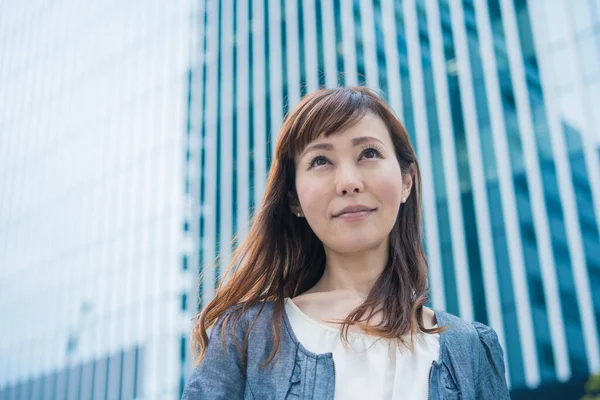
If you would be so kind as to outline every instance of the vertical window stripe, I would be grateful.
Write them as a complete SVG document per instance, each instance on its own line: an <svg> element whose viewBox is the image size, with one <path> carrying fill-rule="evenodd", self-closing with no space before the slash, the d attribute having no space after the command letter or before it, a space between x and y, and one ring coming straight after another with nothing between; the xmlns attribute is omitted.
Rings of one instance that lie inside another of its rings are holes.
<svg viewBox="0 0 600 400"><path fill-rule="evenodd" d="M249 113L249 99L250 99L248 82L249 78L249 41L250 29L247 0L236 0L237 16L237 33L236 37L237 57L237 77L238 85L237 89L238 93L237 98L237 161L236 163L238 172L237 177L237 200L238 230L240 233L240 241L245 237L248 229L249 217L249 178L247 172L249 169L249 159L248 155L249 147L248 139Z"/></svg>
<svg viewBox="0 0 600 400"><path fill-rule="evenodd" d="M325 85L330 88L337 86L337 54L336 41L340 39L336 37L335 22L333 4L333 0L331 1L320 1L322 16L321 30L323 31L322 37L324 53L324 63Z"/></svg>
<svg viewBox="0 0 600 400"><path fill-rule="evenodd" d="M229 261L231 253L230 241L233 235L231 210L232 206L232 111L233 85L232 87L233 73L232 53L233 45L233 28L232 23L233 4L232 0L222 0L221 5L220 18L221 24L220 39L221 51L220 60L219 97L219 104L220 110L218 114L219 124L217 139L220 144L217 149L219 161L218 166L219 171L217 184L219 197L217 201L219 223L218 228L219 261L218 278L222 279Z"/></svg>
<svg viewBox="0 0 600 400"><path fill-rule="evenodd" d="M319 88L319 68L317 54L317 22L315 6L315 0L302 0L303 10L304 44L304 57L306 88L307 93L311 93Z"/></svg>
<svg viewBox="0 0 600 400"><path fill-rule="evenodd" d="M382 0L381 8L382 20L382 26L384 38L385 58L386 65L388 96L390 105L400 120L403 121L402 96L402 91L400 77L400 70L398 49L396 24L394 17L395 13L393 0Z"/></svg>
<svg viewBox="0 0 600 400"><path fill-rule="evenodd" d="M427 118L425 111L424 89L418 35L418 28L416 24L416 5L414 0L403 1L404 18L406 29L406 42L408 53L408 60L410 75L412 106L415 113L414 117L416 142L422 177L423 205L423 212L425 224L425 238L428 254L429 267L433 276L442 276L442 267L440 257L440 247L438 233L437 213L436 209L431 158L429 147L429 139ZM433 296L432 302L435 307L440 307L440 299ZM440 288L434 292L441 293Z"/></svg>
<svg viewBox="0 0 600 400"><path fill-rule="evenodd" d="M429 36L431 51L431 64L435 86L435 99L437 107L439 121L440 149L441 147L444 175L446 180L447 204L449 211L449 217L454 265L458 281L463 283L464 287L459 286L459 296L463 296L459 302L462 317L468 320L473 320L472 301L469 290L463 290L470 286L467 255L461 203L461 187L458 175L450 102L448 96L448 83L446 79L446 64L444 57L443 40L440 27L439 11L436 2L425 2L427 15Z"/></svg>
<svg viewBox="0 0 600 400"><path fill-rule="evenodd" d="M254 181L249 182L254 186L254 203L256 207L260 206L265 189L266 179L266 156L264 143L266 142L266 124L265 120L266 116L265 103L266 98L265 87L265 46L264 23L264 4L263 0L253 0L252 9L252 30L253 76L252 96L254 123L254 147L253 151L255 168L254 173Z"/></svg>
<svg viewBox="0 0 600 400"><path fill-rule="evenodd" d="M301 62L300 57L299 38L297 1L289 1L285 3L286 48L287 64L287 91L288 89L287 106L289 110L293 109L300 99L300 72L299 67Z"/></svg>
<svg viewBox="0 0 600 400"><path fill-rule="evenodd" d="M283 107L282 56L281 51L282 47L281 26L281 21L280 0L269 0L268 6L269 24L269 73L270 91L269 95L271 108L270 109L271 120L270 124L271 128L271 145L272 153L274 153L274 148L283 118Z"/></svg>
<svg viewBox="0 0 600 400"><path fill-rule="evenodd" d="M358 84L357 71L356 46L355 43L355 27L353 7L353 2L340 0L340 9L341 13L343 53L344 59L343 67L344 71L344 80L346 86L354 86Z"/></svg>
<svg viewBox="0 0 600 400"><path fill-rule="evenodd" d="M203 304L207 304L215 295L215 269L212 263L216 255L215 243L216 235L216 215L215 211L217 196L217 186L209 182L216 182L217 169L216 158L217 95L218 69L219 21L218 2L208 2L207 31L207 73L206 96L206 139L205 143L206 159L204 174L206 185L206 202L204 206L204 211L206 226L203 245L205 258L202 278L204 282L202 296Z"/></svg>
<svg viewBox="0 0 600 400"><path fill-rule="evenodd" d="M360 8L362 35L363 51L366 79L366 86L367 86L373 89L380 89L379 80L378 62L376 45L373 6L373 0L360 0Z"/></svg>

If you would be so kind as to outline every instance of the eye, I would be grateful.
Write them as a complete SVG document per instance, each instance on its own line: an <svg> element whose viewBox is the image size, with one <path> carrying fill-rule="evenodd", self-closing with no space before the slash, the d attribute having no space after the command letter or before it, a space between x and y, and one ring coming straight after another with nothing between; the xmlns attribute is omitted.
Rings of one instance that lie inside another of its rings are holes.
<svg viewBox="0 0 600 400"><path fill-rule="evenodd" d="M361 156L368 159L377 158L382 158L381 151L373 145L369 145L364 148L362 153Z"/></svg>
<svg viewBox="0 0 600 400"><path fill-rule="evenodd" d="M308 165L309 168L326 165L329 162L324 156L320 155L318 156L317 156L312 159L311 160Z"/></svg>

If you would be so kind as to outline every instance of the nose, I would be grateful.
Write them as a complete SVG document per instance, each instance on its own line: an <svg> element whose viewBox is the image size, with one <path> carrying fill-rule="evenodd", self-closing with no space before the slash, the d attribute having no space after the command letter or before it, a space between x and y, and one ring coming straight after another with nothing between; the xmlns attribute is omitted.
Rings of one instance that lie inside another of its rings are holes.
<svg viewBox="0 0 600 400"><path fill-rule="evenodd" d="M360 174L356 169L351 166L344 167L340 167L338 171L338 177L336 187L336 191L338 196L344 196L349 194L347 193L361 193L364 189L363 183Z"/></svg>

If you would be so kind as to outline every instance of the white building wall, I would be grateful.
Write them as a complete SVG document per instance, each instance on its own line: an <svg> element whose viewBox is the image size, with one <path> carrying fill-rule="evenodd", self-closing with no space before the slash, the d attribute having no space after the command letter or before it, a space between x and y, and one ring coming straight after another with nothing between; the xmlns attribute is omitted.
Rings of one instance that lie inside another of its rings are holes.
<svg viewBox="0 0 600 400"><path fill-rule="evenodd" d="M0 88L0 288L0 388L138 346L144 349L145 372L143 393L150 399L179 391L179 339L181 331L176 323L180 306L179 279L183 207L183 140L185 131L190 2L152 2L106 0L98 2L4 2L0 14Z"/></svg>

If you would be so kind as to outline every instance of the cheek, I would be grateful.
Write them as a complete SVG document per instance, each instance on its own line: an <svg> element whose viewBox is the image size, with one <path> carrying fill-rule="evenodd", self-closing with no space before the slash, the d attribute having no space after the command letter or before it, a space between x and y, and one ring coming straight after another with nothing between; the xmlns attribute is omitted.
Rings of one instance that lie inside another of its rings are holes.
<svg viewBox="0 0 600 400"><path fill-rule="evenodd" d="M387 171L379 175L373 181L373 188L377 195L378 199L386 209L388 209L397 212L401 204L402 191L403 187L401 178L401 172L399 168L396 170Z"/></svg>
<svg viewBox="0 0 600 400"><path fill-rule="evenodd" d="M386 207L391 209L395 211L398 211L401 203L402 187L401 183L396 182L392 181L388 181L387 184L382 185L380 192L380 200Z"/></svg>
<svg viewBox="0 0 600 400"><path fill-rule="evenodd" d="M322 213L327 206L324 194L326 189L323 184L321 184L317 181L313 180L309 181L300 179L297 182L296 188L301 206L305 215L309 218L314 214Z"/></svg>

